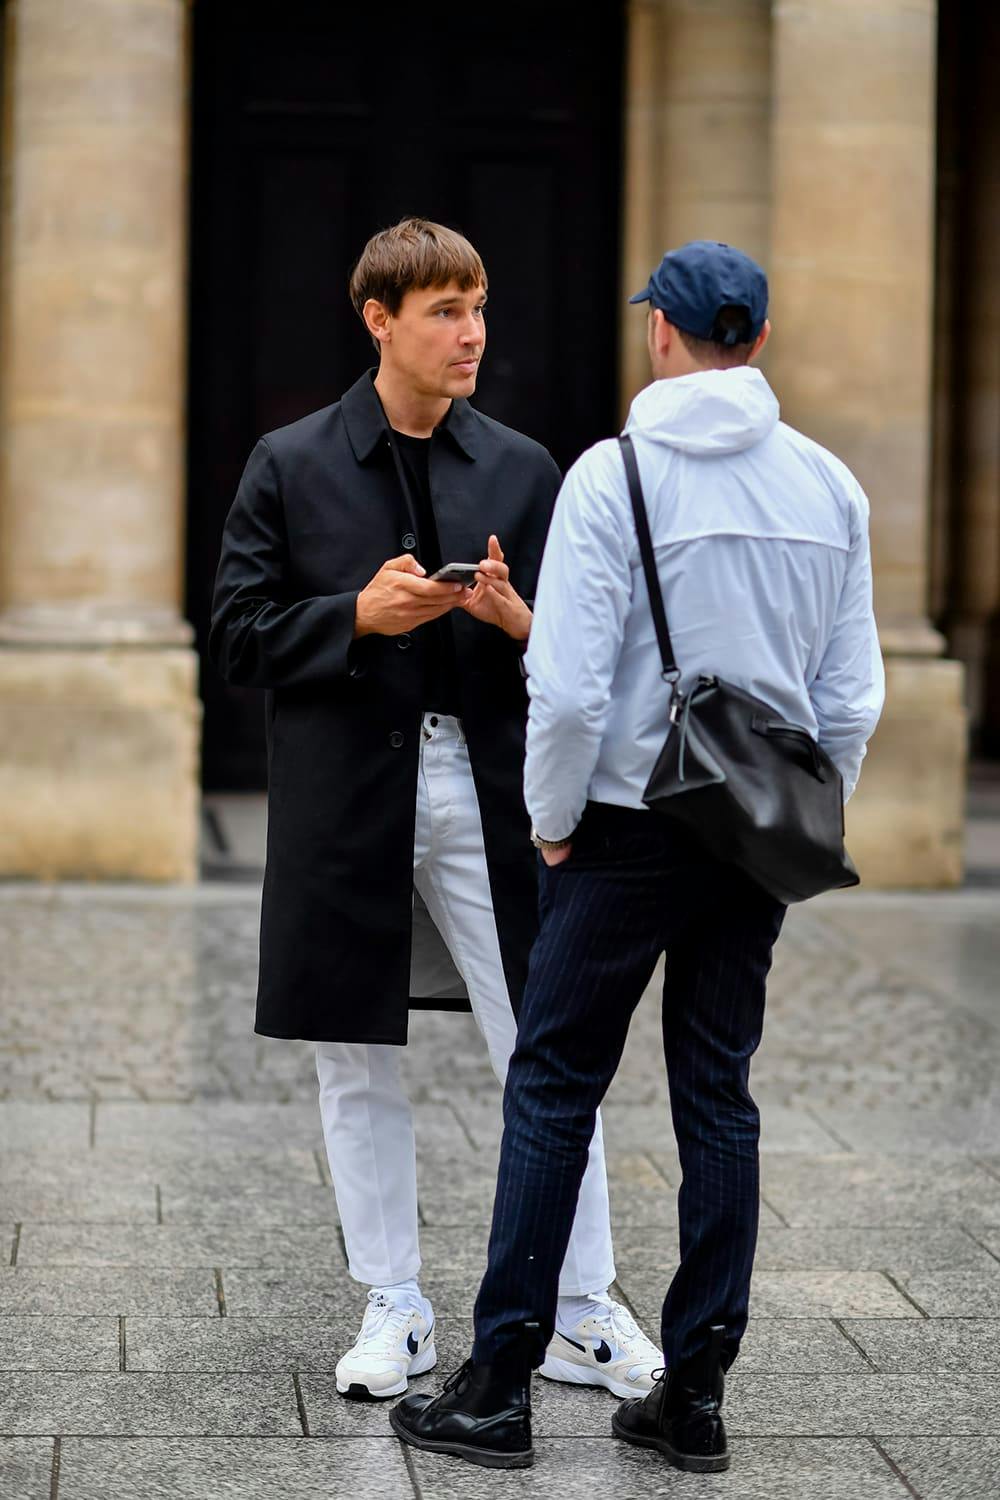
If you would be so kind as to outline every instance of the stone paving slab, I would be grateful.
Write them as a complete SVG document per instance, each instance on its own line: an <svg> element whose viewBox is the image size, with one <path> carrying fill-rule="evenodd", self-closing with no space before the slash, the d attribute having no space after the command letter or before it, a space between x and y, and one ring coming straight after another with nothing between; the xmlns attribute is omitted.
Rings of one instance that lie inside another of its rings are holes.
<svg viewBox="0 0 1000 1500"><path fill-rule="evenodd" d="M0 1431L13 1435L63 1434L132 1436L301 1435L301 1429L293 1381L287 1376L195 1374L173 1375L135 1373L95 1374L26 1373L7 1377L0 1385Z"/></svg>
<svg viewBox="0 0 1000 1500"><path fill-rule="evenodd" d="M995 1264L991 1272L915 1273L900 1283L908 1295L931 1318L965 1318L974 1308L976 1316L984 1318L1000 1318L1000 1264Z"/></svg>
<svg viewBox="0 0 1000 1500"><path fill-rule="evenodd" d="M951 1374L945 1382L937 1374L856 1374L784 1375L750 1374L741 1379L735 1373L726 1390L726 1424L732 1434L806 1436L851 1435L963 1435L1000 1436L1000 1377L977 1374Z"/></svg>
<svg viewBox="0 0 1000 1500"><path fill-rule="evenodd" d="M237 1500L415 1500L401 1445L394 1439L310 1439L300 1438L66 1438L61 1449L59 1500L107 1500L113 1496L128 1500L203 1500L207 1497L224 1496ZM424 1500L434 1500L433 1489L427 1490Z"/></svg>
<svg viewBox="0 0 1000 1500"><path fill-rule="evenodd" d="M759 1319L857 1317L912 1318L916 1309L880 1272L828 1271L755 1271L752 1282L750 1307L753 1316ZM619 1266L619 1282L643 1319L657 1318L670 1276L628 1271Z"/></svg>
<svg viewBox="0 0 1000 1500"><path fill-rule="evenodd" d="M887 1437L884 1442L885 1451L900 1468L921 1500L993 1500L997 1492L997 1477L1000 1472L1000 1438L906 1437Z"/></svg>
<svg viewBox="0 0 1000 1500"><path fill-rule="evenodd" d="M939 1225L960 1222L964 1213L1000 1212L1000 1182L975 1163L952 1155L931 1159L869 1154L846 1153L824 1156L771 1155L761 1160L762 1194L792 1228L825 1224L885 1227L891 1225Z"/></svg>
<svg viewBox="0 0 1000 1500"><path fill-rule="evenodd" d="M174 1225L187 1221L196 1221L202 1226L238 1223L266 1226L285 1226L293 1224L337 1224L336 1204L332 1189L318 1181L312 1182L257 1180L244 1185L228 1184L221 1186L207 1182L185 1186L181 1176L176 1181L163 1186L160 1197L160 1210L163 1222Z"/></svg>
<svg viewBox="0 0 1000 1500"><path fill-rule="evenodd" d="M0 1270L0 1315L127 1315L131 1313L152 1312L209 1316L219 1313L212 1268L197 1270L149 1270L109 1267L19 1267Z"/></svg>
<svg viewBox="0 0 1000 1500"><path fill-rule="evenodd" d="M771 1222L760 1227L754 1275L764 1271L887 1271L898 1279L919 1271L979 1270L992 1277L997 1261L987 1248L989 1231L976 1229L974 1237L960 1227L882 1228L828 1226L790 1229ZM615 1260L621 1274L634 1268L672 1275L679 1259L676 1225L672 1231L655 1237L620 1226L615 1236Z"/></svg>
<svg viewBox="0 0 1000 1500"><path fill-rule="evenodd" d="M32 1315L23 1316L4 1314L0 1319L0 1371L117 1371L120 1366L120 1325L118 1316L56 1316Z"/></svg>
<svg viewBox="0 0 1000 1500"><path fill-rule="evenodd" d="M871 1443L856 1439L764 1438L737 1439L731 1444L732 1469L722 1475L691 1476L672 1469L655 1453L637 1449L619 1440L543 1438L537 1441L535 1466L528 1471L479 1471L431 1454L413 1453L413 1466L424 1500L497 1500L517 1496L519 1500L593 1500L596 1495L616 1496L621 1500L644 1500L648 1497L696 1497L700 1500L905 1500L905 1490Z"/></svg>
<svg viewBox="0 0 1000 1500"><path fill-rule="evenodd" d="M37 1148L42 1142L51 1150L66 1148L75 1149L89 1141L91 1121L91 1104L85 1101L60 1103L20 1100L0 1100L0 1148L4 1154L24 1148Z"/></svg>
<svg viewBox="0 0 1000 1500"><path fill-rule="evenodd" d="M285 1104L226 1100L212 1103L99 1103L96 1113L95 1143L99 1146L146 1147L155 1152L168 1149L189 1154L201 1150L246 1152L275 1150L279 1146L301 1149L321 1148L323 1143L317 1104L311 1100Z"/></svg>
<svg viewBox="0 0 1000 1500"><path fill-rule="evenodd" d="M17 1222L32 1219L47 1221L134 1222L156 1222L157 1204L155 1183L151 1176L145 1181L138 1180L127 1184L103 1181L97 1174L87 1181L61 1186L22 1180L0 1184L0 1218Z"/></svg>
<svg viewBox="0 0 1000 1500"><path fill-rule="evenodd" d="M997 1370L997 1352L1000 1347L1000 1318L963 1317L955 1319L945 1318L901 1320L863 1319L844 1320L844 1328L857 1342L880 1371L979 1371L992 1374Z"/></svg>
<svg viewBox="0 0 1000 1500"><path fill-rule="evenodd" d="M237 1222L215 1226L195 1221L189 1224L59 1224L28 1222L22 1225L18 1243L17 1263L19 1267L39 1265L165 1267L282 1267L302 1263L317 1272L325 1270L331 1275L341 1275L346 1262L335 1224L280 1226L243 1226Z"/></svg>
<svg viewBox="0 0 1000 1500"><path fill-rule="evenodd" d="M34 1438L0 1437L0 1495L5 1500L52 1500L51 1478L53 1461L53 1438Z"/></svg>
<svg viewBox="0 0 1000 1500"><path fill-rule="evenodd" d="M307 1148L286 1148L274 1151L220 1152L205 1146L199 1151L160 1150L153 1148L125 1147L16 1150L0 1152L0 1193L9 1183L15 1190L20 1183L55 1191L127 1190L155 1182L164 1187L186 1186L215 1190L226 1187L265 1190L271 1185L291 1181L314 1185L326 1183L325 1160Z"/></svg>
<svg viewBox="0 0 1000 1500"><path fill-rule="evenodd" d="M341 1328L353 1334L360 1326L365 1309L367 1288L352 1279L344 1267L331 1275L305 1266L282 1270L249 1268L223 1269L222 1276L228 1318L280 1316L341 1319ZM440 1318L467 1318L471 1316L477 1287L464 1281L428 1275L420 1283Z"/></svg>

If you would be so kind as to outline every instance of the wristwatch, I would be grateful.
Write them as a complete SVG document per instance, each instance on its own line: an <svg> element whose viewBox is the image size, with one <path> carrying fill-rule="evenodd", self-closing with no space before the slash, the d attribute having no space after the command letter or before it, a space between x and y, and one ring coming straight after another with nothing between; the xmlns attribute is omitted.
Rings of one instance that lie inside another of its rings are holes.
<svg viewBox="0 0 1000 1500"><path fill-rule="evenodd" d="M555 850L566 847L572 843L572 835L558 840L548 840L540 837L533 826L530 835L532 844L539 850Z"/></svg>

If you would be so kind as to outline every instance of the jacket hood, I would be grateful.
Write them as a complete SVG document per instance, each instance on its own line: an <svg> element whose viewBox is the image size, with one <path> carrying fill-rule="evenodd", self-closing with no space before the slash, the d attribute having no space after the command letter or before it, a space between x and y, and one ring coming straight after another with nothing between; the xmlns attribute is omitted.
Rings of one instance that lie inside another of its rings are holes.
<svg viewBox="0 0 1000 1500"><path fill-rule="evenodd" d="M693 455L724 455L749 449L770 434L779 421L779 404L761 372L747 365L728 370L709 370L677 378L656 380L635 397L624 430Z"/></svg>

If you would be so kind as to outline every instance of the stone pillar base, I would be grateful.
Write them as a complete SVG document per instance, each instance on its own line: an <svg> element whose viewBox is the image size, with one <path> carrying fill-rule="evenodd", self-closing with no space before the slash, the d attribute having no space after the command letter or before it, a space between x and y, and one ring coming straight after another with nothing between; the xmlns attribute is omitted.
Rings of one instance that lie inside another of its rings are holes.
<svg viewBox="0 0 1000 1500"><path fill-rule="evenodd" d="M967 715L963 699L963 668L959 662L937 658L886 658L887 695L884 713L864 763L859 786L847 809L847 843L866 888L929 888L955 886L962 882L967 753Z"/></svg>
<svg viewBox="0 0 1000 1500"><path fill-rule="evenodd" d="M198 872L200 703L197 692L197 656L186 648L140 649L83 647L79 649L0 649L0 877L106 879L193 882Z"/></svg>

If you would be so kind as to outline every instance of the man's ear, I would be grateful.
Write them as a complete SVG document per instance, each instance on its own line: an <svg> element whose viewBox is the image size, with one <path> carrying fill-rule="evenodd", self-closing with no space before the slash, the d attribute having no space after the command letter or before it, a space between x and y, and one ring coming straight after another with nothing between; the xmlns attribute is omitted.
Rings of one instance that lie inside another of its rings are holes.
<svg viewBox="0 0 1000 1500"><path fill-rule="evenodd" d="M667 355L673 338L674 330L661 309L655 307L651 313L653 324L653 343L658 354L663 358Z"/></svg>
<svg viewBox="0 0 1000 1500"><path fill-rule="evenodd" d="M383 303L371 298L365 302L362 312L363 319L370 334L377 343L381 345L387 343L391 340L391 316Z"/></svg>
<svg viewBox="0 0 1000 1500"><path fill-rule="evenodd" d="M771 331L771 325L769 320L765 320L763 327L755 342L748 358L748 362L752 362L761 352L768 341Z"/></svg>

